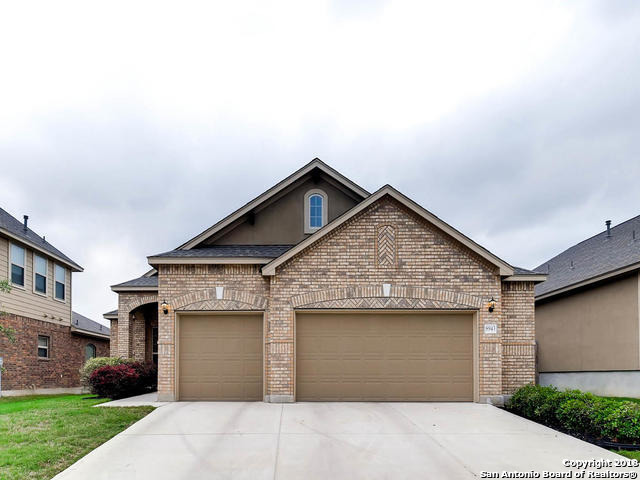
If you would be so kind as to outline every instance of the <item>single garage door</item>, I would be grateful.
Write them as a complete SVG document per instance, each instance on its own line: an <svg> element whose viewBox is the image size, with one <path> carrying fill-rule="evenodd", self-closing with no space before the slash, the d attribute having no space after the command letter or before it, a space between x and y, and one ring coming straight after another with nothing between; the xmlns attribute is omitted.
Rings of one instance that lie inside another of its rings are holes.
<svg viewBox="0 0 640 480"><path fill-rule="evenodd" d="M296 397L298 401L473 401L473 323L471 314L353 313L298 313L296 317Z"/></svg>
<svg viewBox="0 0 640 480"><path fill-rule="evenodd" d="M258 401L263 399L263 329L262 314L213 314L209 315L179 315L179 361L178 368L179 400L190 400Z"/></svg>

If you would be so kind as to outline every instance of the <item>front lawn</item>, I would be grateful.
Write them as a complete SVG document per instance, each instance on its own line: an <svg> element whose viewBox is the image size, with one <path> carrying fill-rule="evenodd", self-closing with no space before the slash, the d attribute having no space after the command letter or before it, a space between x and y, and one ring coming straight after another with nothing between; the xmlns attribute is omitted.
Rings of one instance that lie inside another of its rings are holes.
<svg viewBox="0 0 640 480"><path fill-rule="evenodd" d="M0 480L35 479L48 480L103 443L151 412L154 407L94 408L92 406L108 401L105 399L87 398L87 395L0 397Z"/></svg>

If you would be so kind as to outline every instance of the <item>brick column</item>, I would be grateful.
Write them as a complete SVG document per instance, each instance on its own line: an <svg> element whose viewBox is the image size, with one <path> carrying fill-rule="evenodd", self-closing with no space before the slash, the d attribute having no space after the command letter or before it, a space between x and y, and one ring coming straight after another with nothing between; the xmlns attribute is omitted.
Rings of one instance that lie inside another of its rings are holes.
<svg viewBox="0 0 640 480"><path fill-rule="evenodd" d="M129 358L131 353L130 349L131 341L131 323L130 314L128 310L128 306L122 300L122 295L120 295L118 313L118 326L117 345L115 349L116 353L116 356L124 358Z"/></svg>
<svg viewBox="0 0 640 480"><path fill-rule="evenodd" d="M144 362L145 360L146 335L145 324L146 319L142 313L136 310L135 318L132 318L130 335L131 337L131 353L130 355L134 360Z"/></svg>
<svg viewBox="0 0 640 480"><path fill-rule="evenodd" d="M159 305L158 315L158 401L176 401L176 386L175 369L176 363L175 354L175 312L171 309L168 314L164 313Z"/></svg>
<svg viewBox="0 0 640 480"><path fill-rule="evenodd" d="M510 395L521 386L535 382L535 339L534 282L503 282L502 286L504 310L503 323L503 333L502 338L504 347L503 360L503 394Z"/></svg>

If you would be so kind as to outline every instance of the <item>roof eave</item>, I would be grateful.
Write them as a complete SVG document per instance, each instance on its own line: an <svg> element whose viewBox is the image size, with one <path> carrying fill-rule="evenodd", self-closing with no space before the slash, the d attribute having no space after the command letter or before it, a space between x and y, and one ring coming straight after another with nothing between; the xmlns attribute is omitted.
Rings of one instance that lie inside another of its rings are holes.
<svg viewBox="0 0 640 480"><path fill-rule="evenodd" d="M503 278L503 281L514 282L520 281L524 282L528 282L541 283L547 280L547 274L522 274L520 275L513 275Z"/></svg>
<svg viewBox="0 0 640 480"><path fill-rule="evenodd" d="M239 209L224 218L209 228L178 247L177 249L186 250L191 249L207 238L214 234L236 220L249 212L256 207L316 168L318 168L355 192L363 198L370 196L371 194L317 158L316 158L275 185Z"/></svg>
<svg viewBox="0 0 640 480"><path fill-rule="evenodd" d="M274 259L273 258L267 257L148 257L148 262L150 266L161 265L192 264L258 264L262 265L267 264Z"/></svg>
<svg viewBox="0 0 640 480"><path fill-rule="evenodd" d="M158 286L123 286L115 285L110 287L112 291L117 293L121 292L144 291L158 291Z"/></svg>
<svg viewBox="0 0 640 480"><path fill-rule="evenodd" d="M82 335L108 340L110 339L110 335L108 334L103 334L75 327L71 327L71 332Z"/></svg>
<svg viewBox="0 0 640 480"><path fill-rule="evenodd" d="M63 264L67 266L71 271L76 272L83 272L84 268L74 262L70 262L47 250L40 247L36 244L29 240L22 237L18 236L7 230L3 228L0 228L0 233L4 234L12 239L22 243L38 251L47 256L52 258L58 262Z"/></svg>
<svg viewBox="0 0 640 480"><path fill-rule="evenodd" d="M596 276L550 291L535 297L535 301L546 299L583 287L605 280L637 270L640 270L640 262L638 262L633 264Z"/></svg>
<svg viewBox="0 0 640 480"><path fill-rule="evenodd" d="M265 276L275 276L277 267L344 223L349 219L365 209L385 195L388 195L419 214L425 219L446 233L462 243L476 253L498 267L500 276L511 276L515 273L513 267L431 213L389 185L386 185L360 203L295 246L263 267L261 272Z"/></svg>
<svg viewBox="0 0 640 480"><path fill-rule="evenodd" d="M116 314L103 314L103 318L109 320L118 320L118 315Z"/></svg>

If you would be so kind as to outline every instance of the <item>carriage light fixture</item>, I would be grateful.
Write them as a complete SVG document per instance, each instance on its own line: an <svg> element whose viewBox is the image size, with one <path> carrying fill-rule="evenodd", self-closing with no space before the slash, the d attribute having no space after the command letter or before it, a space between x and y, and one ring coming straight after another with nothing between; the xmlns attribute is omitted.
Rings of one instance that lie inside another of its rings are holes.
<svg viewBox="0 0 640 480"><path fill-rule="evenodd" d="M163 300L162 304L161 305L162 310L165 315L168 314L169 306L169 304L165 301L167 300Z"/></svg>
<svg viewBox="0 0 640 480"><path fill-rule="evenodd" d="M489 312L493 312L495 308L496 302L493 297L492 297L490 301L488 303L488 310Z"/></svg>

